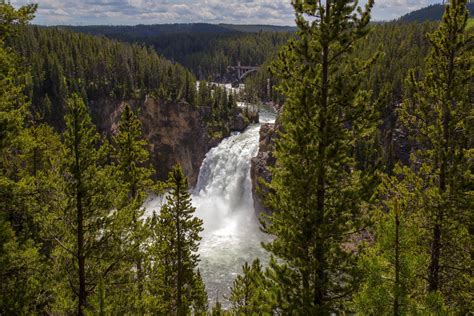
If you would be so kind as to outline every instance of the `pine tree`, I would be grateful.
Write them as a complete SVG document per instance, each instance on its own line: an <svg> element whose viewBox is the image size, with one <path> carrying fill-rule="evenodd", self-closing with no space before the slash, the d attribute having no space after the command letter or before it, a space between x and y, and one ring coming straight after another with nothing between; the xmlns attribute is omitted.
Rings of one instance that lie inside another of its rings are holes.
<svg viewBox="0 0 474 316"><path fill-rule="evenodd" d="M98 303L94 299L98 297L89 295L94 292L100 278L105 281L125 254L118 254L116 248L120 242L117 231L113 230L117 224L117 212L111 212L114 207L113 201L116 189L111 167L106 164L109 149L107 144L102 144L95 127L92 123L87 107L79 96L74 95L67 101L66 130L63 135L68 158L65 163L66 199L67 205L62 214L58 214L55 239L59 245L57 255L58 263L62 265L60 269L61 276L67 283L57 285L55 294L60 298L57 308L62 311L72 312L71 308L75 308L78 315L84 315L87 310L95 310ZM70 290L63 293L63 289Z"/></svg>
<svg viewBox="0 0 474 316"><path fill-rule="evenodd" d="M31 174L26 156L30 149L38 144L28 136L32 135L26 125L27 111L29 104L24 91L29 74L20 65L20 59L5 42L16 35L16 26L26 24L33 18L37 5L28 5L17 9L1 0L0 5L0 268L0 314L30 314L41 313L49 302L48 295L48 286L46 273L48 269L42 252L41 237L38 233L38 224L36 211L38 211L38 198L35 176Z"/></svg>
<svg viewBox="0 0 474 316"><path fill-rule="evenodd" d="M147 313L163 315L171 312L173 303L172 299L175 295L175 288L173 283L172 266L172 258L161 255L167 250L166 237L160 227L160 222L159 215L154 211L151 217L147 220L145 224L150 231L150 236L146 243L146 246L144 251L147 255L148 260L144 261L144 273L146 277L145 288L146 295L143 300L144 306Z"/></svg>
<svg viewBox="0 0 474 316"><path fill-rule="evenodd" d="M200 106L210 106L209 101L211 98L211 92L207 82L202 80L200 81L199 82L198 93L196 99L197 97L197 104Z"/></svg>
<svg viewBox="0 0 474 316"><path fill-rule="evenodd" d="M153 168L147 166L150 154L147 148L148 144L143 138L141 122L128 104L126 104L123 110L118 126L117 134L113 138L113 142L114 152L113 157L116 162L120 180L123 182L125 194L124 201L125 205L138 198L140 205L148 193L147 191L152 189L153 185L151 178L153 174ZM136 214L134 219L138 219L140 214Z"/></svg>
<svg viewBox="0 0 474 316"><path fill-rule="evenodd" d="M143 204L150 193L155 190L151 177L154 172L153 168L148 166L149 160L149 152L147 148L147 142L143 139L141 122L127 103L123 110L118 126L118 130L112 141L113 149L112 157L115 162L116 177L121 187L119 198L118 214L120 218L120 228L116 227L120 232L121 245L119 251L127 253L127 257L120 262L121 269L115 277L118 284L126 284L122 286L114 286L112 290L118 296L115 302L116 312L122 308L128 312L137 312L141 309L145 278L143 268L143 260L146 260L143 243L148 237L148 226L144 224L143 217L144 211Z"/></svg>
<svg viewBox="0 0 474 316"><path fill-rule="evenodd" d="M195 315L203 315L203 316L207 315L208 305L208 299L207 294L205 289L205 285L202 279L201 273L200 273L199 268L194 276L194 280L191 292L191 296L193 304L192 307L192 314Z"/></svg>
<svg viewBox="0 0 474 316"><path fill-rule="evenodd" d="M262 314L265 310L265 298L261 292L264 287L264 275L262 267L259 260L256 258L250 266L246 261L242 268L242 275L239 275L234 281L229 299L231 303L232 307L231 309L234 314L239 315L249 315Z"/></svg>
<svg viewBox="0 0 474 316"><path fill-rule="evenodd" d="M151 259L154 263L150 277L156 281L151 293L158 297L158 301L165 305L160 312L165 314L188 315L191 311L193 306L198 306L208 300L202 282L198 280L198 276L196 270L199 258L197 253L200 239L199 235L202 230L202 220L194 217L195 208L191 205L191 199L188 189L187 179L180 166L175 166L169 173L167 184L169 191L166 204L162 207L155 226L154 238L151 239L155 249L155 256Z"/></svg>
<svg viewBox="0 0 474 316"><path fill-rule="evenodd" d="M215 305L213 307L211 313L212 316L223 316L228 315L224 309L223 311L222 305L218 299L216 299Z"/></svg>
<svg viewBox="0 0 474 316"><path fill-rule="evenodd" d="M359 315L411 315L441 312L430 308L424 287L425 283L419 276L429 257L423 253L422 246L419 212L424 207L426 200L429 196L423 183L409 167L396 166L393 176L384 175L378 189L378 200L374 205L378 207L373 216L375 223L373 233L374 243L361 257L359 261L364 277L364 281L359 292L355 297L356 309Z"/></svg>
<svg viewBox="0 0 474 316"><path fill-rule="evenodd" d="M194 78L187 72L186 71L184 86L185 84L184 91L184 96L186 101L190 104L196 105L196 83L195 78Z"/></svg>
<svg viewBox="0 0 474 316"><path fill-rule="evenodd" d="M278 61L273 65L273 72L282 80L279 89L286 99L281 116L282 128L275 152L276 165L272 170L273 177L267 202L275 212L271 215L269 224L263 223L265 231L275 238L264 247L277 259L272 258L267 275L273 282L272 291L276 300L276 309L284 313L296 313L310 315L324 315L344 309L343 302L349 299L357 285L357 275L354 262L355 256L348 247L342 246L361 228L363 216L361 201L366 195L364 191L365 178L362 172L355 169L354 145L373 131L374 112L370 105L369 94L359 90L361 79L373 59L362 62L350 57L355 43L366 35L373 1L369 1L365 10L357 9L358 14L354 12L357 4L350 0L327 0L325 4L313 1L293 1L298 29L296 36L280 53Z"/></svg>
<svg viewBox="0 0 474 316"><path fill-rule="evenodd" d="M472 43L474 38L472 32L465 32L468 15L465 0L453 0L446 6L446 10L438 30L428 36L432 47L426 62L427 68L424 78L419 79L415 70L411 71L407 80L408 86L406 99L400 112L402 122L419 146L412 156L412 163L426 172L419 172L420 179L433 190L429 203L423 210L425 221L421 226L426 228L425 240L429 242L426 249L430 257L426 275L428 292L435 296L441 293L447 305L462 313L472 310L472 297L466 284L472 284L472 237L469 232L474 204L472 193L472 141L473 137L472 110L473 101L472 96Z"/></svg>
<svg viewBox="0 0 474 316"><path fill-rule="evenodd" d="M23 92L25 88L28 75L26 71L20 67L20 62L19 58L5 42L8 39L15 36L15 25L27 24L32 19L38 5L30 5L22 7L17 10L9 4L5 4L3 0L0 6L0 114L0 150L7 150L13 140L25 126L25 120L29 104L28 104L26 96Z"/></svg>

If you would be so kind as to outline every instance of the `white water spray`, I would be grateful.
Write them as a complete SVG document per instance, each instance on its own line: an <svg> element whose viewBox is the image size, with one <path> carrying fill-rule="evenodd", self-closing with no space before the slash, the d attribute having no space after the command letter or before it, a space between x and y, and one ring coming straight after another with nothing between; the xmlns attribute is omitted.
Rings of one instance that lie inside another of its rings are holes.
<svg viewBox="0 0 474 316"><path fill-rule="evenodd" d="M203 219L204 229L199 249L200 261L199 268L204 281L210 302L210 306L214 305L215 300L219 299L224 308L228 307L228 299L233 281L237 275L241 273L242 265L246 262L251 263L255 258L266 259L267 255L265 251L261 246L261 242L266 240L266 236L260 231L259 224L254 212L250 174L251 159L258 154L260 124L255 124L246 129L243 133L235 133L222 141L219 145L208 152L202 164L196 187L192 196L193 203L196 208L195 216ZM162 196L153 198L145 203L146 217L151 216L154 211L158 213L166 199ZM271 111L260 109L260 122L267 123L275 122L275 114Z"/></svg>
<svg viewBox="0 0 474 316"><path fill-rule="evenodd" d="M225 139L216 147L209 151L201 167L197 185L193 195L193 203L197 209L196 216L204 220L204 230L199 250L201 262L199 266L212 305L217 297L225 307L225 298L229 296L229 290L236 276L241 273L241 267L246 261L250 262L257 258L263 258L267 256L260 244L265 239L265 235L260 231L258 221L255 215L251 190L250 167L251 158L258 153L259 134L260 124L250 126L244 133L237 133ZM260 111L260 122L274 122L274 114L267 111Z"/></svg>

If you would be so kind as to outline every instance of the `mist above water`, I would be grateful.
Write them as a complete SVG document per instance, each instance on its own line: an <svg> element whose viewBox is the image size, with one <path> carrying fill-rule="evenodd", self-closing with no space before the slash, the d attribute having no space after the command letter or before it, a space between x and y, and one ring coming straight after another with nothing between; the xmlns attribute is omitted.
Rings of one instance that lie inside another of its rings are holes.
<svg viewBox="0 0 474 316"><path fill-rule="evenodd" d="M204 229L199 251L201 261L199 266L212 305L217 297L225 307L225 298L229 296L231 286L236 276L241 273L242 266L246 261L250 262L257 258L266 258L267 254L260 244L266 237L260 230L258 221L255 215L251 190L250 167L251 159L257 155L258 151L260 124L254 124L242 133L236 133L225 139L216 147L209 151L201 167L197 184L193 196L193 203L197 210L195 215L204 220ZM263 111L259 114L262 122L273 122L275 115L269 111Z"/></svg>
<svg viewBox="0 0 474 316"><path fill-rule="evenodd" d="M242 133L235 133L210 150L202 164L196 187L192 194L192 202L196 209L195 215L203 220L204 230L201 234L202 238L199 249L200 259L199 268L205 284L211 307L218 298L224 308L228 307L227 299L235 277L241 273L243 264L259 258L265 262L268 255L261 246L261 242L267 240L267 236L260 231L259 223L256 217L253 205L252 187L250 175L251 159L258 154L260 124L253 124ZM163 195L149 199L145 204L145 217L151 216L154 212L158 213L162 206L167 201ZM272 123L275 119L275 115L271 109L260 108L260 123Z"/></svg>

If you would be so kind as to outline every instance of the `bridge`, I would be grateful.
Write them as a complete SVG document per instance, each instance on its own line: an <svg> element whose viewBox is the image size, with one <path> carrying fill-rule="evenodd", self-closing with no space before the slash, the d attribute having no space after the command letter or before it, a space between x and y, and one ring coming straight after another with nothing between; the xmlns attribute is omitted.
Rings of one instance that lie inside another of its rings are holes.
<svg viewBox="0 0 474 316"><path fill-rule="evenodd" d="M237 66L228 66L227 69L236 71L237 73L238 82L242 82L243 79L248 75L253 72L256 72L259 68L259 66L242 66L240 60L237 64Z"/></svg>

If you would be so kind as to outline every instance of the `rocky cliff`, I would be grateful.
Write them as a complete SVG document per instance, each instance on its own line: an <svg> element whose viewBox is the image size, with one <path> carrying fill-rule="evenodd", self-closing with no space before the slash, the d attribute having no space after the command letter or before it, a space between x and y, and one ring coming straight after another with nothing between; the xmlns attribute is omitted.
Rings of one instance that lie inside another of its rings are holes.
<svg viewBox="0 0 474 316"><path fill-rule="evenodd" d="M274 146L274 141L277 135L278 124L273 124L267 123L262 125L260 130L259 147L259 151L256 157L252 158L251 165L252 192L254 203L254 208L257 215L264 213L268 213L271 211L263 204L263 195L269 190L260 182L271 182L271 173L269 168L275 165L275 159L272 154Z"/></svg>
<svg viewBox="0 0 474 316"><path fill-rule="evenodd" d="M242 113L238 110L228 124L228 129L218 137L211 137L206 123L211 109L207 107L196 107L184 102L167 103L148 97L144 100L103 100L90 104L94 120L101 132L110 135L114 133L123 108L125 103L130 104L133 109L139 113L144 135L150 144L151 162L157 171L156 178L162 180L166 179L167 173L174 164L179 163L188 177L191 188L196 184L201 164L210 148L215 146L232 131L241 131L247 127L251 120L242 118Z"/></svg>

